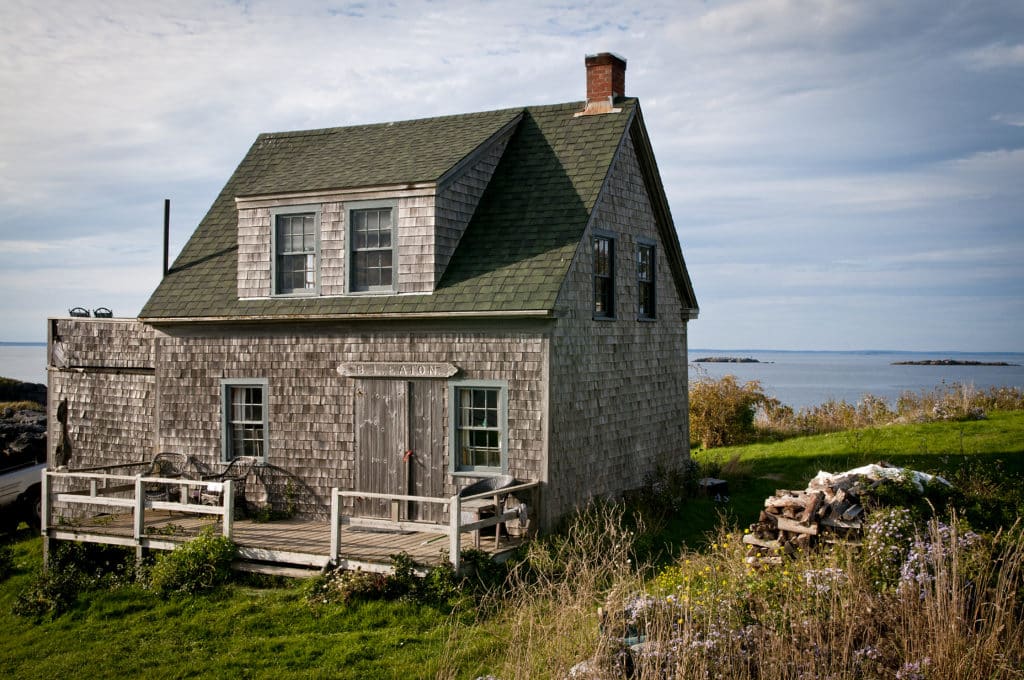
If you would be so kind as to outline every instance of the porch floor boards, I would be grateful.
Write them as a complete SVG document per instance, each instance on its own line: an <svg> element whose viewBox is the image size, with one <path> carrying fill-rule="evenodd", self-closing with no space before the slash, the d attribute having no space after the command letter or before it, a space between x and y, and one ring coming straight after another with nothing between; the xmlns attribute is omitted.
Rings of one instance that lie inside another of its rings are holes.
<svg viewBox="0 0 1024 680"><path fill-rule="evenodd" d="M291 519L262 522L239 518L233 522L232 538L239 547L242 558L282 564L324 565L328 561L330 552L330 526L328 520ZM447 552L449 545L447 535L427 532L388 532L344 527L341 533L340 559L356 564L365 563L385 567L391 564L390 555L405 552L416 562L425 566L436 566L445 560L442 551ZM177 545L192 539L208 526L219 526L219 518L147 509L144 522L146 538ZM133 538L133 519L130 513L80 519L72 525L55 525L49 529L64 534L72 532L82 540L102 543L104 537ZM497 548L492 536L481 536L479 549L497 558L520 546L522 540L503 536ZM471 532L462 532L461 539L462 548L475 547Z"/></svg>

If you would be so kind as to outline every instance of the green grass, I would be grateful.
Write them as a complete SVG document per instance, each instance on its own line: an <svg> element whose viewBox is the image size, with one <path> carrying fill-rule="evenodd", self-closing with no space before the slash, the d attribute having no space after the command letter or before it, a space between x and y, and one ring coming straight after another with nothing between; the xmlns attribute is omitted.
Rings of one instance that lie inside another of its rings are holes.
<svg viewBox="0 0 1024 680"><path fill-rule="evenodd" d="M84 593L70 611L52 621L33 622L10 613L15 599L41 564L40 542L22 531L15 543L16 573L0 587L0 677L35 678L70 677L185 677L304 678L312 676L339 678L433 678L443 660L439 656L456 622L450 614L432 607L402 602L371 602L315 608L307 603L302 582L294 581L285 586L269 589L232 585L215 596L162 599L138 587ZM477 644L464 649L467 657L459 662L469 670L480 664L471 657L485 658L488 650Z"/></svg>
<svg viewBox="0 0 1024 680"><path fill-rule="evenodd" d="M235 583L216 595L162 599L140 588L85 592L69 612L53 620L37 623L10 613L16 598L41 565L40 542L23 531L14 538L15 574L0 584L0 677L39 678L90 676L289 678L296 677L383 678L477 677L499 669L514 640L508 626L497 623L512 615L506 611L490 621L477 621L473 611L456 614L425 605L402 602L374 602L311 607L301 581L268 590ZM657 533L649 539L657 553L675 556L684 546L699 547L719 523L719 513L741 528L755 520L764 499L778 488L802 488L819 469L835 472L878 460L941 474L972 486L973 495L1009 503L1011 514L1020 510L1024 469L1024 412L993 413L987 421L896 426L787 440L783 442L693 452L698 463L730 481L730 502L721 504L705 499L690 500L678 515L656 523Z"/></svg>
<svg viewBox="0 0 1024 680"><path fill-rule="evenodd" d="M1024 411L990 413L988 420L887 426L790 439L780 442L692 451L692 455L703 471L728 480L730 492L728 503L717 503L707 499L692 499L681 515L670 520L661 533L661 545L666 554L672 555L684 546L692 548L702 545L724 516L730 524L745 526L756 520L764 500L778 489L802 489L818 471L839 472L866 464L885 461L894 465L942 475L962 486L975 487L986 485L993 487L966 489L987 497L993 504L1014 503L1008 510L1013 513L1020 505L1021 482L1024 477Z"/></svg>

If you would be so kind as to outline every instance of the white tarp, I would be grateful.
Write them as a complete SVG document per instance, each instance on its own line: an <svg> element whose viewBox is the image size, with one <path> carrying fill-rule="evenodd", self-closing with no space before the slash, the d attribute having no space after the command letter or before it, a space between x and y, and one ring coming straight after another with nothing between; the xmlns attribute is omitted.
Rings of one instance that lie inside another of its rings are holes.
<svg viewBox="0 0 1024 680"><path fill-rule="evenodd" d="M948 486L952 486L949 482L940 476L898 467L888 467L876 464L870 464L839 473L832 473L821 471L812 479L808 489L814 486L835 485L854 478L863 477L872 480L880 480L885 479L898 480L909 478L919 492L923 492L925 484L930 483L933 479Z"/></svg>

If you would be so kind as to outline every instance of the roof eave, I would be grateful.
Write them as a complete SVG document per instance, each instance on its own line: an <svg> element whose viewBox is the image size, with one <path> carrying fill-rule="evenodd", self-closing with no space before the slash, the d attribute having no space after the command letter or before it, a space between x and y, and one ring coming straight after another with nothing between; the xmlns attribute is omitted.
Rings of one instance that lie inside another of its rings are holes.
<svg viewBox="0 0 1024 680"><path fill-rule="evenodd" d="M335 321L413 320L449 318L493 318L500 319L529 318L533 319L554 318L554 310L546 309L530 310L468 311L426 312L413 312L333 314L293 314L226 316L164 317L139 317L138 321L151 325L171 325L237 322L241 323L258 322Z"/></svg>

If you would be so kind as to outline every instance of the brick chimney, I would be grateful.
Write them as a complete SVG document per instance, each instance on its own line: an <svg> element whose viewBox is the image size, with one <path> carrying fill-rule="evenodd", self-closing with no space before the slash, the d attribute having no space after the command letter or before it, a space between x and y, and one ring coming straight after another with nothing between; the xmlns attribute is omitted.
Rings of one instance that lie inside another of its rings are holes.
<svg viewBox="0 0 1024 680"><path fill-rule="evenodd" d="M611 113L620 110L613 108L614 98L625 95L625 80L626 60L610 52L604 52L593 55L587 55L585 59L587 82L587 95L586 108L580 115L588 115L602 113Z"/></svg>

